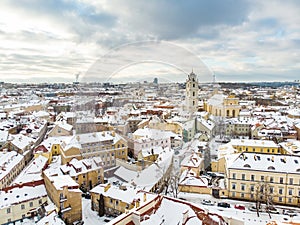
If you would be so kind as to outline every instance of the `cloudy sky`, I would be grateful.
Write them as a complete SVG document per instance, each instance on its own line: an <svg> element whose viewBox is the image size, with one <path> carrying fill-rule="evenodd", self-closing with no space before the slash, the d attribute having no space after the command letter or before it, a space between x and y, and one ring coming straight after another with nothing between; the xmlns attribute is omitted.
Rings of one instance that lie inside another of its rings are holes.
<svg viewBox="0 0 300 225"><path fill-rule="evenodd" d="M266 1L256 0L151 0L46 0L0 0L0 81L11 82L71 82L75 80L75 74L80 74L78 79L97 78L101 81L107 80L120 81L141 80L149 76L174 81L183 81L186 73L194 69L202 82L211 81L213 72L218 81L284 81L300 80L300 0L270 0Z"/></svg>

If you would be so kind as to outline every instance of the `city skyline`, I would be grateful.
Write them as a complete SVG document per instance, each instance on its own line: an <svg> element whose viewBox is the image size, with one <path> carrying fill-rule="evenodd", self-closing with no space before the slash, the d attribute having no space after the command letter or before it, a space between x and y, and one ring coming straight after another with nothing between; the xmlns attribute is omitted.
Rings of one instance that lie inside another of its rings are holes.
<svg viewBox="0 0 300 225"><path fill-rule="evenodd" d="M91 0L73 1L56 0L43 2L38 0L26 1L11 1L5 0L0 3L1 10L0 17L0 54L2 59L0 63L0 81L9 82L75 82L75 74L80 74L79 79L89 77L88 71L96 62L108 53L125 45L146 41L169 43L188 50L199 59L199 65L196 60L194 65L189 61L190 65L186 64L191 70L196 68L197 75L202 76L201 71L197 73L197 68L202 63L208 67L209 73L202 78L199 82L207 82L212 81L212 73L216 74L217 82L247 81L287 81L299 80L300 63L298 59L299 55L300 31L300 3L296 1L235 1L231 0L223 1L191 1L187 2L161 1L144 2L133 0L124 2L116 0L112 1L95 1ZM130 82L149 77L181 82L185 81L187 70L182 71L176 63L186 60L182 54L178 54L165 50L155 51L151 48L142 50L142 55L149 56L149 60L133 64L126 62L129 55L138 57L137 51L127 48L126 57L115 61L115 69L109 74L98 74L99 81L106 81L108 76L112 76L116 82ZM163 62L159 56L168 52L164 59L173 59L173 64L168 60Z"/></svg>

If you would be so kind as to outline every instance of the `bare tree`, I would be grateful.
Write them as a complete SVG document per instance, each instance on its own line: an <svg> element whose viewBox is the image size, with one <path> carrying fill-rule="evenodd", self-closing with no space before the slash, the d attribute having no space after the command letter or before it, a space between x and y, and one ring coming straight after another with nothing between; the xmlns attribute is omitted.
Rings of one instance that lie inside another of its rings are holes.
<svg viewBox="0 0 300 225"><path fill-rule="evenodd" d="M262 181L256 183L254 193L255 194L256 210L258 218L259 216L259 212L262 206L262 204L264 204L266 205L265 209L271 219L271 210L274 209L273 203L274 193L274 187L271 186L269 182L268 183L266 178Z"/></svg>

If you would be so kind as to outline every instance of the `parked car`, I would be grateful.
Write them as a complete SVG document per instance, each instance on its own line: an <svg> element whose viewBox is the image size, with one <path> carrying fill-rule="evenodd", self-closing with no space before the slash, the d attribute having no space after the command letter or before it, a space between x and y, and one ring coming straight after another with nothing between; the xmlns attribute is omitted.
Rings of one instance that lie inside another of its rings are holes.
<svg viewBox="0 0 300 225"><path fill-rule="evenodd" d="M250 212L251 211L256 212L257 210L257 209L255 205L254 205L252 206L251 206L248 208ZM257 211L262 212L262 209L260 209Z"/></svg>
<svg viewBox="0 0 300 225"><path fill-rule="evenodd" d="M286 215L290 216L291 217L297 216L297 213L295 211L291 210L283 210L283 214Z"/></svg>
<svg viewBox="0 0 300 225"><path fill-rule="evenodd" d="M209 206L215 205L213 204L215 203L210 200L204 199L200 202L204 205L211 205Z"/></svg>
<svg viewBox="0 0 300 225"><path fill-rule="evenodd" d="M244 210L245 210L245 206L241 204L235 204L234 207L235 209Z"/></svg>
<svg viewBox="0 0 300 225"><path fill-rule="evenodd" d="M229 203L225 202L219 202L217 205L218 207L229 208L231 207Z"/></svg>
<svg viewBox="0 0 300 225"><path fill-rule="evenodd" d="M268 212L268 211L273 214L279 214L279 212L276 208L271 206L272 207L266 208L266 212Z"/></svg>

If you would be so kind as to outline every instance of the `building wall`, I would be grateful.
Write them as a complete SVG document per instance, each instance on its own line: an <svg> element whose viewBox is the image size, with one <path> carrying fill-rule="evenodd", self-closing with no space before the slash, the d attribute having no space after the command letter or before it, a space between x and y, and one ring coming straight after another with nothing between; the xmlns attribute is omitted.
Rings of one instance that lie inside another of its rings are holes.
<svg viewBox="0 0 300 225"><path fill-rule="evenodd" d="M138 157L139 152L143 150L141 149L147 148L151 148L151 146L166 148L170 149L169 148L171 147L171 143L170 138L163 138L161 139L153 139L135 140L134 143L134 156L137 157Z"/></svg>
<svg viewBox="0 0 300 225"><path fill-rule="evenodd" d="M170 131L179 135L182 136L182 134L183 130L182 125L181 125L177 123L169 122L164 122L160 123L149 123L149 126L148 127L152 129L164 130L165 131Z"/></svg>
<svg viewBox="0 0 300 225"><path fill-rule="evenodd" d="M0 181L0 189L2 189L8 187L15 178L21 173L24 168L26 164L25 159L25 157L21 157L23 158L17 163L16 164L5 176L4 175ZM13 161L15 159L11 159L12 161L9 163L13 163Z"/></svg>
<svg viewBox="0 0 300 225"><path fill-rule="evenodd" d="M79 160L83 159L82 158L82 157L81 153L79 149L74 147L72 147L66 151L62 150L61 151L61 161L62 165L69 163L73 158L75 158Z"/></svg>
<svg viewBox="0 0 300 225"><path fill-rule="evenodd" d="M2 224L19 220L31 217L30 209L38 209L41 205L47 202L48 198L47 196L42 196L42 197L31 199L8 206L4 207L0 209L0 224Z"/></svg>
<svg viewBox="0 0 300 225"><path fill-rule="evenodd" d="M46 189L49 197L59 210L60 211L69 207L71 207L71 210L67 211L61 215L66 224L72 224L73 222L82 220L82 199L81 194L83 193L76 188L74 190L72 189L68 189L67 185L61 190L56 189L56 188L51 181L47 176L43 174Z"/></svg>
<svg viewBox="0 0 300 225"><path fill-rule="evenodd" d="M211 196L212 192L212 189L207 187L203 187L188 185L182 185L180 184L178 188L179 188L179 192L197 193L200 194L210 194Z"/></svg>
<svg viewBox="0 0 300 225"><path fill-rule="evenodd" d="M268 188L265 194L273 197L273 202L277 204L282 204L294 206L300 206L300 174L288 174L280 173L280 171L255 171L255 174L252 170L230 169L229 168L227 176L227 183L229 198L249 200L250 201L256 200L261 192L260 188L263 186ZM271 187L274 191L269 191Z"/></svg>
<svg viewBox="0 0 300 225"><path fill-rule="evenodd" d="M57 125L49 132L48 136L51 137L63 136L67 136L72 134L72 130L70 131L64 129Z"/></svg>
<svg viewBox="0 0 300 225"><path fill-rule="evenodd" d="M239 104L239 99L236 98L232 96L229 96L223 100L223 103L219 105L212 105L207 102L204 102L204 110L211 114L215 116L227 117L231 118L234 117L238 117L240 112L241 107Z"/></svg>
<svg viewBox="0 0 300 225"><path fill-rule="evenodd" d="M215 161L212 161L211 164L211 168L212 172L214 172L225 173L226 171L226 164L225 164L226 162L225 157L223 157Z"/></svg>
<svg viewBox="0 0 300 225"><path fill-rule="evenodd" d="M284 152L278 145L278 147L268 146L256 146L249 144L251 145L233 145L233 148L237 149L237 150L239 153L246 152L265 153L270 154L285 154L285 150Z"/></svg>
<svg viewBox="0 0 300 225"><path fill-rule="evenodd" d="M135 203L134 202L130 203L127 203L122 201L118 199L114 199L108 196L103 196L104 198L105 214L114 215L119 215L135 207ZM99 211L99 204L100 194L96 193L91 193L92 209L92 210L97 211Z"/></svg>
<svg viewBox="0 0 300 225"><path fill-rule="evenodd" d="M96 170L90 171L86 173L82 173L72 177L74 181L76 181L79 185L81 187L88 191L97 185L104 182L104 172L103 168L97 168Z"/></svg>

